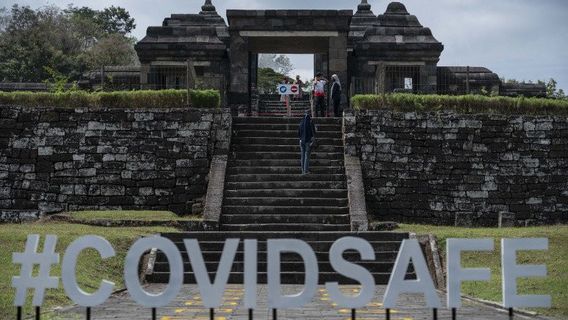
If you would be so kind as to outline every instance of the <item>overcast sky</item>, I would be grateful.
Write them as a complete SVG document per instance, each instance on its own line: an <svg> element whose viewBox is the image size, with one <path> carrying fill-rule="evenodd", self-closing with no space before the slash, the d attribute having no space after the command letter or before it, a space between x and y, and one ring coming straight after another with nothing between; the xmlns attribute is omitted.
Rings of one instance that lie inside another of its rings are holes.
<svg viewBox="0 0 568 320"><path fill-rule="evenodd" d="M445 45L439 65L457 65L486 66L506 79L531 80L547 80L553 77L559 82L559 86L568 92L568 0L403 0L410 13L416 15L423 25L431 28L435 37ZM161 25L164 18L172 13L198 13L204 0L73 0L0 0L0 7L10 6L16 3L36 7L52 4L62 7L72 3L76 6L88 6L98 9L114 5L126 8L136 20L137 26L134 34L139 40L143 37L148 26ZM219 13L224 17L226 9L355 9L360 0L289 0L285 1L271 0L212 0ZM307 77L313 68L311 58L304 56L293 56L293 62L298 70L292 72ZM375 14L383 13L389 2L380 0L369 0Z"/></svg>

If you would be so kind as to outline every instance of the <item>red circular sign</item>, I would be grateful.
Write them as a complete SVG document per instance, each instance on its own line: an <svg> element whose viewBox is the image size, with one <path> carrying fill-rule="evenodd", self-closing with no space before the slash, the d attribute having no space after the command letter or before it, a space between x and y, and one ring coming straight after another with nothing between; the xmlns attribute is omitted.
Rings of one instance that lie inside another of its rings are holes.
<svg viewBox="0 0 568 320"><path fill-rule="evenodd" d="M296 85L292 86L291 87L291 92L293 93L297 93L298 91L298 86L294 86Z"/></svg>

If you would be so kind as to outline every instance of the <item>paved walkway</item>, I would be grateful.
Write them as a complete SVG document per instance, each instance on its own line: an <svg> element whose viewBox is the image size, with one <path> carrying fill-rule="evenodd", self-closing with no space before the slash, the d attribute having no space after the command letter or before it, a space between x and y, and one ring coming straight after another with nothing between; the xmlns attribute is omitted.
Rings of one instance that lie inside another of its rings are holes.
<svg viewBox="0 0 568 320"><path fill-rule="evenodd" d="M278 310L278 319L329 320L351 320L351 310L337 308L330 300L324 287L320 287L317 295L311 303L300 310ZM184 285L182 291L171 306L158 309L157 313L160 320L188 319L209 320L209 310L203 308L197 285ZM151 310L141 308L134 303L125 292L114 296L103 305L92 310L92 319L151 319ZM216 310L216 320L248 320L248 311L242 307L244 296L243 286L229 285L226 290L223 307ZM432 319L432 310L421 307L424 301L420 295L405 295L400 298L401 309L391 310L391 320L407 320ZM485 305L464 300L464 308L459 310L458 319L470 320L501 319L506 320L510 319L506 313ZM377 286L375 299L367 308L357 310L357 320L385 319L385 313L381 303L385 286ZM266 305L267 289L266 285L259 285L258 300L258 308L254 313L254 319L272 319L272 314ZM84 319L84 309L74 307L57 313L55 319ZM297 286L284 286L283 291L289 294L298 292L301 288ZM444 309L439 311L439 319L451 319L450 311ZM154 284L147 287L147 292L159 292L164 286ZM346 286L342 288L346 292L357 292L357 286ZM523 316L516 316L515 319L536 319ZM441 293L440 298L446 299Z"/></svg>

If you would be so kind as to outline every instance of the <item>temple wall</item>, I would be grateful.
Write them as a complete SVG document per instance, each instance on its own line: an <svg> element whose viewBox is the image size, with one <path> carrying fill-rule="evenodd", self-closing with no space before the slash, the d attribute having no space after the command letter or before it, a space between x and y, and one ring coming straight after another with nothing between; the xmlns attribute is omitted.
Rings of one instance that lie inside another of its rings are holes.
<svg viewBox="0 0 568 320"><path fill-rule="evenodd" d="M0 106L0 221L18 221L36 218L45 214L71 210L104 210L121 209L170 210L180 214L190 214L199 208L206 191L210 162L214 153L229 150L231 118L227 111L200 109L90 109L33 108L9 106Z"/></svg>
<svg viewBox="0 0 568 320"><path fill-rule="evenodd" d="M568 118L548 116L511 116L491 114L471 115L426 112L418 113L406 113L386 111L362 111L348 114L345 118L345 140L347 153L361 157L368 210L374 219L416 223L475 226L496 226L501 212L513 213L515 225L551 224L568 221Z"/></svg>

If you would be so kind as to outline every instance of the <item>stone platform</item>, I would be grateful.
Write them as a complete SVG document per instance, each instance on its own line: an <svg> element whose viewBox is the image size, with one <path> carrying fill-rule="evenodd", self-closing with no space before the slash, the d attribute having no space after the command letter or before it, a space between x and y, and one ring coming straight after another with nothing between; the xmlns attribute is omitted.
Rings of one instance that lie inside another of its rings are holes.
<svg viewBox="0 0 568 320"><path fill-rule="evenodd" d="M317 295L310 304L301 309L293 310L278 310L278 319L327 320L346 320L351 319L351 310L338 308L331 301L324 287L320 286ZM157 314L159 320L188 319L209 319L209 310L202 307L199 291L197 285L185 285L175 301L169 307L158 309ZM91 310L93 319L151 319L151 310L138 307L130 298L126 292L110 298L103 306ZM243 287L239 285L230 285L225 292L223 308L216 310L215 320L236 320L248 319L248 312L243 306L244 294ZM420 320L432 319L432 309L423 309L424 299L419 295L402 295L399 301L402 308L391 311L391 320ZM464 307L457 313L458 319L477 320L504 320L509 318L505 312L483 304L464 300ZM385 290L385 286L377 286L375 298L368 307L357 311L357 319L385 319L385 311L382 307L381 301ZM258 292L258 308L254 313L254 319L272 319L272 310L267 309L267 289L266 285L260 285ZM79 319L84 316L84 308L71 308L54 315L56 319ZM283 292L287 294L295 294L303 289L299 286L283 286ZM158 293L165 285L153 284L145 289L149 292ZM439 319L451 319L451 313L447 310L442 308L439 312ZM343 286L344 292L357 292L357 286ZM547 319L545 318L516 315L514 319ZM440 298L445 301L444 293L440 293Z"/></svg>

